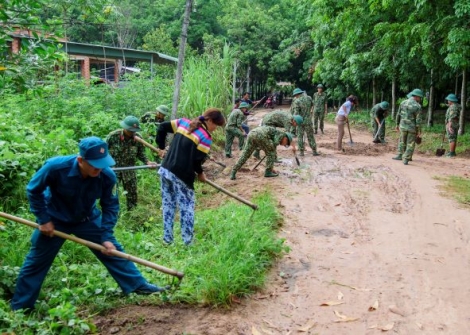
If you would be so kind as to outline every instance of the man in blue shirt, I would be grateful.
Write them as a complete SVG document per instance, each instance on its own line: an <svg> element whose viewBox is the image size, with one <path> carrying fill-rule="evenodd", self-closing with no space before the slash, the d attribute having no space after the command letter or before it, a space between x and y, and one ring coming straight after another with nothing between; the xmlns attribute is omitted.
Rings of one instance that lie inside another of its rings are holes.
<svg viewBox="0 0 470 335"><path fill-rule="evenodd" d="M106 142L96 137L89 137L80 141L79 146L80 151L79 155L62 156L49 159L34 175L27 186L27 193L32 213L36 216L39 227L33 234L31 240L32 245L23 265L17 280L15 291L11 304L12 310L25 309L33 309L43 282L56 256L65 240L54 235L55 229L104 246L107 250L102 252L90 249L105 266L125 294L133 292L140 294L149 294L159 292L165 289L148 283L132 261L109 255L112 250L124 251L122 247L114 237L113 232L119 210L119 201L116 189L116 175L109 167L116 164L109 154ZM101 212L95 205L99 198Z"/></svg>

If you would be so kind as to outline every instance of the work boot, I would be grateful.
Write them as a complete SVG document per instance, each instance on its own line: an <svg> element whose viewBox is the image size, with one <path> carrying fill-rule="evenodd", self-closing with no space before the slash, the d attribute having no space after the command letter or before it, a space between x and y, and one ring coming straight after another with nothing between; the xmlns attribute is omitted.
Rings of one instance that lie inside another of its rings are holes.
<svg viewBox="0 0 470 335"><path fill-rule="evenodd" d="M408 159L404 159L403 162L404 165L408 165L409 160Z"/></svg>
<svg viewBox="0 0 470 335"><path fill-rule="evenodd" d="M400 154L398 155L397 156L392 158L392 159L397 160L402 160L402 155Z"/></svg>
<svg viewBox="0 0 470 335"><path fill-rule="evenodd" d="M314 152L313 150L313 154L312 152L313 156L319 156L320 154L315 150Z"/></svg>
<svg viewBox="0 0 470 335"><path fill-rule="evenodd" d="M135 290L132 292L141 295L146 295L163 292L169 289L170 287L171 286L160 287L156 285L148 283L145 283L141 285Z"/></svg>
<svg viewBox="0 0 470 335"><path fill-rule="evenodd" d="M255 153L254 152L253 157L259 160L260 158L261 160L260 154L259 153Z"/></svg>
<svg viewBox="0 0 470 335"><path fill-rule="evenodd" d="M304 156L304 154L305 156L304 151L301 151L299 154L299 156Z"/></svg>
<svg viewBox="0 0 470 335"><path fill-rule="evenodd" d="M380 143L384 144L388 143L383 139L382 140L381 138Z"/></svg>
<svg viewBox="0 0 470 335"><path fill-rule="evenodd" d="M275 177L279 176L279 174L274 172L271 170L266 170L264 176L265 177Z"/></svg>
<svg viewBox="0 0 470 335"><path fill-rule="evenodd" d="M324 130L322 129L321 128L321 133L324 134Z"/></svg>
<svg viewBox="0 0 470 335"><path fill-rule="evenodd" d="M227 157L225 158L232 158L232 156L233 155L229 154L224 155Z"/></svg>
<svg viewBox="0 0 470 335"><path fill-rule="evenodd" d="M448 153L444 156L451 158L451 157L455 157L456 155L456 153L451 151L451 152Z"/></svg>
<svg viewBox="0 0 470 335"><path fill-rule="evenodd" d="M233 180L237 179L236 178L236 171L231 171L230 179Z"/></svg>
<svg viewBox="0 0 470 335"><path fill-rule="evenodd" d="M317 129L314 129L314 134L317 134Z"/></svg>

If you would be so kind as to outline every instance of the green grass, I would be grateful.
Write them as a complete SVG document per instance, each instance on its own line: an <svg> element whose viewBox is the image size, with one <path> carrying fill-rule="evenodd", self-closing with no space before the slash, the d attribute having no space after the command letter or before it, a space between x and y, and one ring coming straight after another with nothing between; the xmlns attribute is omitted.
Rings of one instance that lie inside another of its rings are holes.
<svg viewBox="0 0 470 335"><path fill-rule="evenodd" d="M444 184L442 187L446 194L452 197L458 201L458 202L467 206L470 206L470 178L466 178L455 176L451 176L447 177L439 177L435 179L442 181Z"/></svg>

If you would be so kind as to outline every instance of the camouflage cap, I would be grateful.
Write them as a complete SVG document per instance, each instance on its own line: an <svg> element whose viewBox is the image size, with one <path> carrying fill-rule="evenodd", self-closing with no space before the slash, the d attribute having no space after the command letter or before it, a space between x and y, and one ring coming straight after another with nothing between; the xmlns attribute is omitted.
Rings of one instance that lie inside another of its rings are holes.
<svg viewBox="0 0 470 335"><path fill-rule="evenodd" d="M450 94L444 99L452 102L458 102L458 99L456 95L451 93L452 94Z"/></svg>
<svg viewBox="0 0 470 335"><path fill-rule="evenodd" d="M161 105L156 108L156 111L166 116L167 116L171 113L170 112L169 108L165 105Z"/></svg>
<svg viewBox="0 0 470 335"><path fill-rule="evenodd" d="M318 83L317 88L323 88L325 87L321 84L319 84Z"/></svg>
<svg viewBox="0 0 470 335"><path fill-rule="evenodd" d="M124 120L120 122L120 125L122 128L132 132L136 132L141 130L140 126L139 121L135 116L127 116Z"/></svg>
<svg viewBox="0 0 470 335"><path fill-rule="evenodd" d="M285 134L285 138L286 136L288 140L288 144L289 146L292 142L293 138L293 134L289 133L291 132L286 132Z"/></svg>

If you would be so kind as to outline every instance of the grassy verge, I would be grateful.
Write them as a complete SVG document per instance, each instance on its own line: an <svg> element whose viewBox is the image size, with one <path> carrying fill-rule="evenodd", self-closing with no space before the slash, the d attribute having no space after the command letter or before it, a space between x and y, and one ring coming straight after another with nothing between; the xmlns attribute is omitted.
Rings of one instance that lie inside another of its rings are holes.
<svg viewBox="0 0 470 335"><path fill-rule="evenodd" d="M281 222L273 197L268 193L259 194L253 201L258 204L260 209L254 213L250 207L229 202L218 208L200 210L196 214L196 236L194 245L190 247L183 246L180 236L179 224L175 224L175 244L165 248L161 241L163 230L159 210L158 183L153 183L153 187L147 186L149 194L143 197L135 213L123 212L115 234L128 253L186 273L184 278L179 284L170 276L139 266L145 277L151 282L161 285L176 284L167 294L143 297L132 294L124 297L114 281L86 248L67 241L56 259L43 286L36 310L29 314L11 312L8 304L19 268L29 247L30 228L7 222L4 230L0 232L3 242L0 251L2 260L0 268L0 331L27 334L82 334L95 330L92 321L93 315L121 306L138 303L157 304L179 302L217 306L229 306L234 298L248 295L264 285L266 271L273 263L275 259L288 250L277 236L276 231ZM153 176L141 178L149 183ZM141 184L140 189L144 188L146 184ZM152 198L158 201L150 202Z"/></svg>
<svg viewBox="0 0 470 335"><path fill-rule="evenodd" d="M446 194L452 197L462 204L470 207L470 178L464 178L456 176L452 176L443 178L441 177L435 178L443 182L442 188Z"/></svg>

